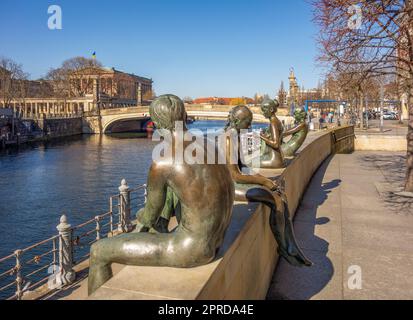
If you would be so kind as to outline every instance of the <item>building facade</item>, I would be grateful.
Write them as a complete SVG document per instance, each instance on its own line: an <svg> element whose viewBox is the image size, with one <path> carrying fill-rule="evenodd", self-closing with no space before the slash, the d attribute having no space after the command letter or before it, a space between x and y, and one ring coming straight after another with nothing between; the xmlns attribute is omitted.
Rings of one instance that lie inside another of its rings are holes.
<svg viewBox="0 0 413 320"><path fill-rule="evenodd" d="M140 105L146 100L151 100L153 91L152 87L153 81L151 79L119 71L114 68L90 67L73 72L70 76L70 98L88 98L93 100L95 107L98 103L101 108L108 108L125 105L127 106ZM92 111L89 107L87 111Z"/></svg>
<svg viewBox="0 0 413 320"><path fill-rule="evenodd" d="M28 118L39 117L43 115L47 117L57 117L78 116L85 112L94 113L101 109L129 107L134 106L139 106L149 102L152 97L152 87L153 83L152 79L147 78L119 71L113 68L93 67L87 67L70 73L68 85L55 81L35 80L37 81L19 80L18 84L21 92L4 92L4 95L13 96L13 98L6 101L6 99L0 99L0 108L13 108L16 114L24 118ZM4 76L1 83L0 92L8 90L15 91L16 88L11 88L7 85L6 76ZM1 73L6 75L7 70Z"/></svg>

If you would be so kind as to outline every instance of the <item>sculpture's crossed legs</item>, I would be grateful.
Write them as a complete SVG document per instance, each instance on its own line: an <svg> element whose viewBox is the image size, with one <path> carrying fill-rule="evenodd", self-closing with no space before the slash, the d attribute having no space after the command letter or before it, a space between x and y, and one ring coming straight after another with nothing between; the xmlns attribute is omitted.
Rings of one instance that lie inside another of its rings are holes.
<svg viewBox="0 0 413 320"><path fill-rule="evenodd" d="M269 207L271 211L269 220L270 226L278 245L278 252L291 264L297 266L311 266L312 262L306 258L304 254L299 247L295 238L293 226L289 212L288 206L283 198L280 194L273 193L263 187L256 186L245 190L238 188L236 190L236 200L247 200L250 202L255 202L262 203ZM238 187L243 185L237 185Z"/></svg>
<svg viewBox="0 0 413 320"><path fill-rule="evenodd" d="M88 284L89 295L111 278L112 274L111 263L117 263L126 265L143 266L163 266L185 268L194 267L208 263L213 260L215 253L215 247L209 247L207 242L202 237L202 235L196 235L178 227L177 232L169 233L155 233L140 232L119 235L115 237L102 239L91 246L90 265ZM149 218L145 210L142 214L147 216L142 219L150 219L150 221L157 221L158 215Z"/></svg>

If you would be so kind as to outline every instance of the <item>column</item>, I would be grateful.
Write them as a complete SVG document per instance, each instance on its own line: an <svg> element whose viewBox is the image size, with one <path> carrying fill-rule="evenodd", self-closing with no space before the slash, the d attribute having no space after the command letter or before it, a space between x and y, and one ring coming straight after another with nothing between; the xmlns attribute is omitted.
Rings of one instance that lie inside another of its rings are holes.
<svg viewBox="0 0 413 320"><path fill-rule="evenodd" d="M137 106L141 106L142 104L142 84L140 83L138 83L137 98Z"/></svg>

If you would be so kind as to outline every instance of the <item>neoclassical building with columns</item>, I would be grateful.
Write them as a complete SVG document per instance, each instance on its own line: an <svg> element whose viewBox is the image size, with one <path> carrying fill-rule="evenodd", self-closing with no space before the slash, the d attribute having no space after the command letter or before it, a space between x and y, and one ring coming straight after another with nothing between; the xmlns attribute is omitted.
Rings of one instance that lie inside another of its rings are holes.
<svg viewBox="0 0 413 320"><path fill-rule="evenodd" d="M14 99L7 103L0 101L0 108L13 108L16 114L24 118L55 117L66 117L79 116L85 113L95 113L102 109L118 108L143 105L148 100L152 98L152 79L147 78L119 71L114 68L93 67L89 67L77 71L73 71L70 75L69 92L62 94L57 84L52 81L26 81L27 93L25 97Z"/></svg>

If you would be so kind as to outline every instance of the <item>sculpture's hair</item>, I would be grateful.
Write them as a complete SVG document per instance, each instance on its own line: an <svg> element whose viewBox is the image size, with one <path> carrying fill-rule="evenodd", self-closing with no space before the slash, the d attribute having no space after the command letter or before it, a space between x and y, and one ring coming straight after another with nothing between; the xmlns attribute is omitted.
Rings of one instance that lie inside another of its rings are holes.
<svg viewBox="0 0 413 320"><path fill-rule="evenodd" d="M279 104L278 100L274 99L274 100L268 98L264 100L261 105L261 109L264 115L265 114L272 114L276 112L279 106Z"/></svg>
<svg viewBox="0 0 413 320"><path fill-rule="evenodd" d="M302 107L298 108L294 111L294 117L296 122L299 123L303 122L305 119L307 115L307 113L304 108L300 108Z"/></svg>
<svg viewBox="0 0 413 320"><path fill-rule="evenodd" d="M251 111L248 107L243 105L239 105L231 109L229 113L227 123L225 127L225 131L229 128L236 128L237 123L241 120L247 117L248 117L251 123L253 119L253 115Z"/></svg>
<svg viewBox="0 0 413 320"><path fill-rule="evenodd" d="M155 123L157 128L160 129L174 130L176 121L180 121L185 122L186 118L186 113L183 101L178 97L170 94L160 96L153 101L149 107L149 111L153 122Z"/></svg>

